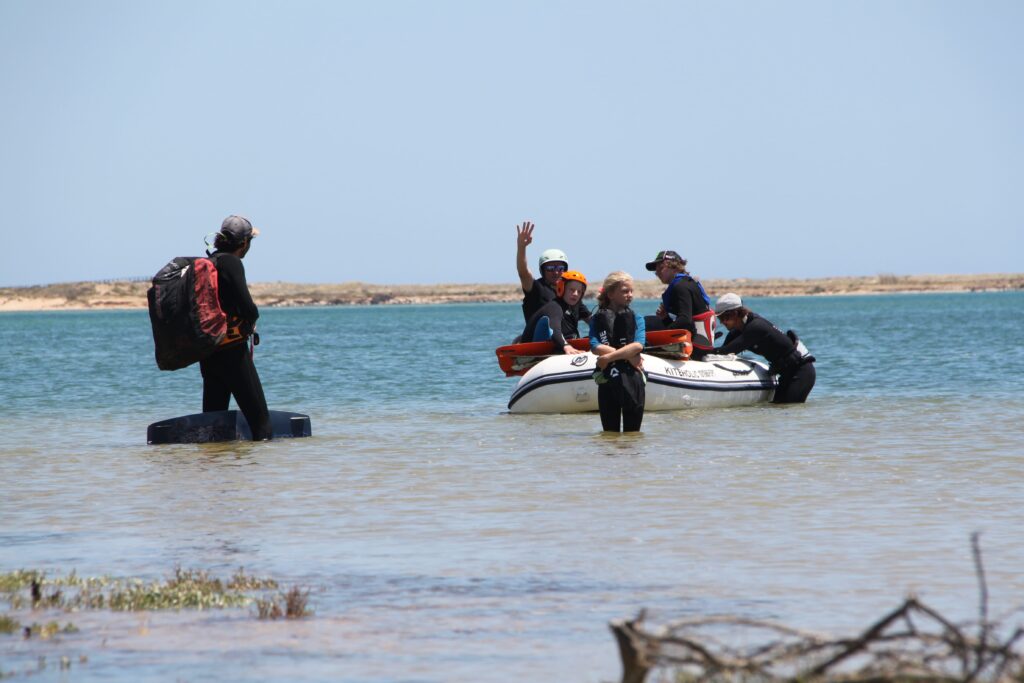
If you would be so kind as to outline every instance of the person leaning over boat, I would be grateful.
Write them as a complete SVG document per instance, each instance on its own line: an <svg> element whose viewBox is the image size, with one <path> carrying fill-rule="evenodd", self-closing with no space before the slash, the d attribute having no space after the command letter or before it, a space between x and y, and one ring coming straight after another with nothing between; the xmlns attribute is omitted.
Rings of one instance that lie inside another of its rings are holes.
<svg viewBox="0 0 1024 683"><path fill-rule="evenodd" d="M645 317L647 330L684 329L691 331L693 348L691 358L699 360L714 348L715 317L710 308L710 299L699 282L692 277L686 269L687 261L676 252L671 250L660 250L653 261L646 263L646 270L654 272L660 281L667 286L662 296L662 301L654 315Z"/></svg>
<svg viewBox="0 0 1024 683"><path fill-rule="evenodd" d="M561 274L555 288L555 298L542 306L528 320L521 336L521 342L553 341L558 352L571 355L587 353L573 347L568 341L580 338L578 326L580 303L587 287L587 282L583 274L575 271L568 271Z"/></svg>
<svg viewBox="0 0 1024 683"><path fill-rule="evenodd" d="M527 264L526 257L526 247L532 242L535 225L529 221L524 221L521 225L517 225L517 269L523 293L522 310L525 321L529 321L535 312L556 297L555 288L562 274L568 270L568 261L565 253L557 249L548 249L541 253L538 264L542 276L535 279ZM579 319L587 323L590 319L590 310L580 302L576 314Z"/></svg>
<svg viewBox="0 0 1024 683"><path fill-rule="evenodd" d="M598 296L599 309L593 317L589 335L591 351L597 355L598 370L594 376L598 384L598 403L602 426L605 431L624 432L639 431L642 423L645 401L645 377L643 373L641 353L646 343L644 318L638 315L630 308L633 298L633 279L628 273L617 271L608 275Z"/></svg>
<svg viewBox="0 0 1024 683"><path fill-rule="evenodd" d="M740 297L734 293L722 294L716 302L715 311L718 318L729 331L721 347L715 349L714 354L734 354L749 350L766 358L770 362L769 372L779 376L773 403L804 403L815 384L816 376L814 365L815 359L792 331L784 333L769 321L753 312L742 304Z"/></svg>
<svg viewBox="0 0 1024 683"><path fill-rule="evenodd" d="M259 313L248 289L242 260L249 251L252 239L260 233L246 217L232 215L225 219L214 240L214 251L210 256L216 267L218 278L218 295L221 307L228 316L230 324L238 324L242 336L238 343L233 344L200 361L200 368L203 379L203 412L227 410L232 395L248 423L254 440L272 439L272 431L267 403L248 340L249 335L253 334Z"/></svg>

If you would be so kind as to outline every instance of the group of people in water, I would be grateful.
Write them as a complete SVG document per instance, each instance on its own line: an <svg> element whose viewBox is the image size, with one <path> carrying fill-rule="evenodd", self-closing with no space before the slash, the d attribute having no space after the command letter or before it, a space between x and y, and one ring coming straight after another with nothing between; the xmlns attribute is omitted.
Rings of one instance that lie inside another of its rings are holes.
<svg viewBox="0 0 1024 683"><path fill-rule="evenodd" d="M553 341L556 350L568 354L587 353L572 346L571 340L580 338L578 322L588 322L590 351L598 356L595 376L602 427L606 431L639 431L643 417L646 383L641 355L648 330L685 329L691 333L693 360L701 360L710 354L725 355L750 351L767 358L770 372L779 377L773 403L804 403L815 383L814 359L792 331L785 333L763 317L748 309L736 293L722 294L714 305L701 284L686 269L687 262L676 251L664 250L644 266L666 286L656 313L644 317L632 310L634 284L631 275L619 270L607 275L597 296L598 308L592 313L582 301L588 284L582 272L570 270L567 255L559 249L546 249L539 257L540 277L534 277L527 264L526 249L532 243L535 225L528 221L517 226L517 269L523 291L522 312L526 323L519 341ZM729 330L721 346L715 347L718 320Z"/></svg>
<svg viewBox="0 0 1024 683"><path fill-rule="evenodd" d="M517 269L523 292L522 308L525 324L520 340L524 342L550 340L564 354L585 354L569 342L580 337L579 322L588 322L590 351L597 355L598 402L604 431L639 431L643 417L646 380L641 356L648 330L685 329L691 333L694 361L711 354L731 354L749 350L765 357L778 380L774 403L804 402L815 383L814 359L792 332L785 333L745 306L735 293L722 294L713 308L704 287L686 271L687 261L671 250L660 251L646 266L666 287L655 315L641 316L631 309L635 289L632 277L622 270L607 275L597 296L598 308L593 312L582 302L589 283L581 272L569 269L567 254L557 249L546 249L539 257L540 276L535 278L526 261L526 250L533 240L534 224L527 221L517 227ZM226 410L233 395L256 440L273 438L265 394L253 361L252 346L259 341L254 329L260 313L249 292L242 261L259 232L246 217L233 215L226 218L215 235L210 256L219 276L218 298L222 309L239 329L245 342L226 346L199 362L203 381L203 412ZM715 347L716 321L720 321L729 331L721 347Z"/></svg>

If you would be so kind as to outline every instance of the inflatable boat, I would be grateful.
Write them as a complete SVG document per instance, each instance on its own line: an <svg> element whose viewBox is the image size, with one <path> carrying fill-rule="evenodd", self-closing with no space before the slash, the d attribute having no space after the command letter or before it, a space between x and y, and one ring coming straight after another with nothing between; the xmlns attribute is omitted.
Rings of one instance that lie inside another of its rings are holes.
<svg viewBox="0 0 1024 683"><path fill-rule="evenodd" d="M645 411L659 411L738 406L770 401L775 390L775 381L763 363L729 356L701 361L669 359L643 353L643 368L647 375ZM508 408L511 413L570 413L598 411L597 385L593 378L597 356L587 353L579 355L558 355L547 358L534 365L521 377L510 398Z"/></svg>
<svg viewBox="0 0 1024 683"><path fill-rule="evenodd" d="M692 349L689 333L684 330L649 331L642 365L647 376L645 411L662 411L747 405L771 400L777 383L765 364L732 356L709 356L701 361L688 360ZM521 376L507 405L511 413L570 413L598 411L597 385L593 378L597 357L591 353L568 355L557 353L550 342L532 342L499 347L496 352L500 366L507 376ZM589 350L589 340L581 339L570 342L578 350Z"/></svg>

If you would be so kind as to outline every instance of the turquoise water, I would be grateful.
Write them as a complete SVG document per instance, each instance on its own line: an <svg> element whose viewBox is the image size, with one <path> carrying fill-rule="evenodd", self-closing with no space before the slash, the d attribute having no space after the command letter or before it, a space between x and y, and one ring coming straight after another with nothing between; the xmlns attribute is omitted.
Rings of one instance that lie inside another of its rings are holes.
<svg viewBox="0 0 1024 683"><path fill-rule="evenodd" d="M641 435L602 435L597 415L515 417L504 412L514 381L500 374L492 350L519 332L518 305L264 309L256 359L271 407L310 413L314 438L270 443L155 447L144 445L147 423L199 410L201 383L197 367L167 374L156 370L146 312L6 313L0 321L0 573L20 568L162 579L177 565L228 575L237 567L310 588L314 617L298 622L260 622L248 611L129 614L15 615L23 622L72 619L81 631L45 642L0 635L0 671L34 669L38 657L89 656L69 674L50 666L32 680L214 680L405 681L612 680L618 676L617 651L605 624L647 606L660 619L697 614L735 613L839 632L862 628L912 590L956 619L974 617L977 595L967 536L981 530L993 605L1016 606L1024 589L1024 546L1020 543L1024 401L1024 292L753 299L749 305L782 327L797 329L818 360L818 383L807 405L647 414Z"/></svg>

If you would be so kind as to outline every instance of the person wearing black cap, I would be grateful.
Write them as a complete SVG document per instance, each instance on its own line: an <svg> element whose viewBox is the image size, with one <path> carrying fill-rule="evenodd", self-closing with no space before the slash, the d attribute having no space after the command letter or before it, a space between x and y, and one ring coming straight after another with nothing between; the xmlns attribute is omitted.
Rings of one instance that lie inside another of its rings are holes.
<svg viewBox="0 0 1024 683"><path fill-rule="evenodd" d="M769 372L778 375L778 383L772 403L804 403L816 382L814 358L792 330L784 333L769 321L753 312L742 304L740 297L733 292L722 295L716 302L715 312L721 322L730 330L722 346L714 350L716 354L733 354L749 350L766 358L770 364Z"/></svg>
<svg viewBox="0 0 1024 683"><path fill-rule="evenodd" d="M686 270L687 261L676 252L671 250L658 251L654 261L646 263L646 270L654 272L660 281L667 286L655 316L645 316L646 330L681 329L689 330L692 336L693 351L691 357L697 361L714 349L715 329L715 317L710 308L710 299L699 282L694 279Z"/></svg>
<svg viewBox="0 0 1024 683"><path fill-rule="evenodd" d="M200 362L200 368L203 379L203 412L227 410L232 395L248 423L255 441L273 438L269 413L262 385L253 361L252 348L248 342L258 343L254 332L259 313L248 289L242 260L248 252L253 238L260 233L246 217L232 215L225 219L214 239L214 252L208 254L218 272L218 294L221 307L228 317L230 326L239 329L239 342L225 347Z"/></svg>

